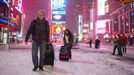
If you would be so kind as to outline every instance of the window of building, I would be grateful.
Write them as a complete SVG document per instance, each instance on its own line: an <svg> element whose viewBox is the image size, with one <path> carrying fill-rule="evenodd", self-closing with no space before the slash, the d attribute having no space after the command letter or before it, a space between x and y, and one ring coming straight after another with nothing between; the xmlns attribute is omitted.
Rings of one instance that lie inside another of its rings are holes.
<svg viewBox="0 0 134 75"><path fill-rule="evenodd" d="M124 32L124 16L121 16L120 19L120 32Z"/></svg>
<svg viewBox="0 0 134 75"><path fill-rule="evenodd" d="M118 32L118 26L119 28L118 23L118 17L117 15L114 19L114 32Z"/></svg>
<svg viewBox="0 0 134 75"><path fill-rule="evenodd" d="M134 2L132 2L133 6L134 9Z"/></svg>
<svg viewBox="0 0 134 75"><path fill-rule="evenodd" d="M130 12L130 32L133 32L134 26L134 11Z"/></svg>
<svg viewBox="0 0 134 75"><path fill-rule="evenodd" d="M125 17L124 22L125 20L125 25L124 28L125 26L124 30L125 28L125 33L129 33L129 21L128 14L126 14Z"/></svg>
<svg viewBox="0 0 134 75"><path fill-rule="evenodd" d="M131 2L130 7L133 8L133 3L132 4Z"/></svg>

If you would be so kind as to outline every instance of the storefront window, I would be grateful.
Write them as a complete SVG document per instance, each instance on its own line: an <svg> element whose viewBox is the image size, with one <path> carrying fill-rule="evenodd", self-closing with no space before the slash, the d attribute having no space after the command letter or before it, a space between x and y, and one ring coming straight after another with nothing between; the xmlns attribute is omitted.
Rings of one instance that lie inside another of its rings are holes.
<svg viewBox="0 0 134 75"><path fill-rule="evenodd" d="M125 33L129 33L129 21L128 14L126 14L125 19Z"/></svg>

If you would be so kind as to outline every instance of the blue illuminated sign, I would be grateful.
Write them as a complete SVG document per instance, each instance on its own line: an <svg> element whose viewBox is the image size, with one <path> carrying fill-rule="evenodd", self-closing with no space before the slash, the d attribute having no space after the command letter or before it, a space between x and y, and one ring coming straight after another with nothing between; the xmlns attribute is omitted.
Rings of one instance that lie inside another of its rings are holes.
<svg viewBox="0 0 134 75"><path fill-rule="evenodd" d="M66 19L66 15L52 15L52 21L65 21Z"/></svg>
<svg viewBox="0 0 134 75"><path fill-rule="evenodd" d="M52 15L53 14L65 15L66 13L66 11L52 11Z"/></svg>
<svg viewBox="0 0 134 75"><path fill-rule="evenodd" d="M52 10L66 10L66 0L52 0Z"/></svg>
<svg viewBox="0 0 134 75"><path fill-rule="evenodd" d="M4 1L5 0L0 0L0 3L3 3Z"/></svg>
<svg viewBox="0 0 134 75"><path fill-rule="evenodd" d="M66 22L64 21L52 21L52 23L57 24L64 24Z"/></svg>
<svg viewBox="0 0 134 75"><path fill-rule="evenodd" d="M66 5L67 1L66 3L67 0L52 0L51 2L53 3L51 4L52 6L51 5L52 11L52 23L58 24L62 24L65 23L66 17Z"/></svg>
<svg viewBox="0 0 134 75"><path fill-rule="evenodd" d="M15 25L7 20L0 18L0 22L6 24L8 24L14 27L14 26Z"/></svg>
<svg viewBox="0 0 134 75"><path fill-rule="evenodd" d="M0 0L0 3L6 3L9 8L9 5L8 0Z"/></svg>

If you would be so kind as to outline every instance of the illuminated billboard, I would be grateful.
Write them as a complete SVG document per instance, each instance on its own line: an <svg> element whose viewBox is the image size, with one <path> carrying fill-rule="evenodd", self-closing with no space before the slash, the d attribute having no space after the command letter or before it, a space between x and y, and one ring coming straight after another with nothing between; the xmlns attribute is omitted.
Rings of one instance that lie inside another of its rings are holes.
<svg viewBox="0 0 134 75"><path fill-rule="evenodd" d="M66 19L66 1L68 0L52 0L51 3L52 7L51 5L52 11L52 23L57 24L64 24Z"/></svg>
<svg viewBox="0 0 134 75"><path fill-rule="evenodd" d="M65 15L66 13L66 11L52 11L52 15L53 14Z"/></svg>
<svg viewBox="0 0 134 75"><path fill-rule="evenodd" d="M52 21L65 21L66 17L65 19L66 15L52 15Z"/></svg>
<svg viewBox="0 0 134 75"><path fill-rule="evenodd" d="M108 19L104 20L101 20L97 21L96 28L96 33L99 34L105 34L106 32L106 22L108 22L110 20Z"/></svg>
<svg viewBox="0 0 134 75"><path fill-rule="evenodd" d="M17 9L21 14L22 12L22 0L12 0L12 6L16 7L14 8Z"/></svg>
<svg viewBox="0 0 134 75"><path fill-rule="evenodd" d="M51 3L52 7L51 5L52 9L53 10L66 10L66 0L52 0L52 5Z"/></svg>
<svg viewBox="0 0 134 75"><path fill-rule="evenodd" d="M64 24L66 22L64 21L52 21L52 23L57 24Z"/></svg>
<svg viewBox="0 0 134 75"><path fill-rule="evenodd" d="M9 8L9 5L8 0L0 0L0 3L6 3Z"/></svg>
<svg viewBox="0 0 134 75"><path fill-rule="evenodd" d="M8 24L14 27L14 24L10 22L6 19L0 18L0 23Z"/></svg>
<svg viewBox="0 0 134 75"><path fill-rule="evenodd" d="M98 5L97 3L98 7L98 15L105 15L105 4L106 0L97 0Z"/></svg>
<svg viewBox="0 0 134 75"><path fill-rule="evenodd" d="M15 30L14 26L15 28L15 26L16 25L10 22L6 19L0 18L0 27L6 27L12 30Z"/></svg>

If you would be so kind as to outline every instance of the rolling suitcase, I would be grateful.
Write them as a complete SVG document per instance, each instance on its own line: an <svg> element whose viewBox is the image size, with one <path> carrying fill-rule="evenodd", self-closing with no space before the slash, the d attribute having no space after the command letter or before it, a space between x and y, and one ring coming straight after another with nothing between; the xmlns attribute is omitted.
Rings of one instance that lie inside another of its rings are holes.
<svg viewBox="0 0 134 75"><path fill-rule="evenodd" d="M67 46L61 46L61 48L59 54L59 60L68 61L70 57L69 55L69 51Z"/></svg>
<svg viewBox="0 0 134 75"><path fill-rule="evenodd" d="M54 48L53 46L50 42L48 45L47 43L47 49L45 53L44 64L45 65L49 65L54 66L54 57L55 59Z"/></svg>

